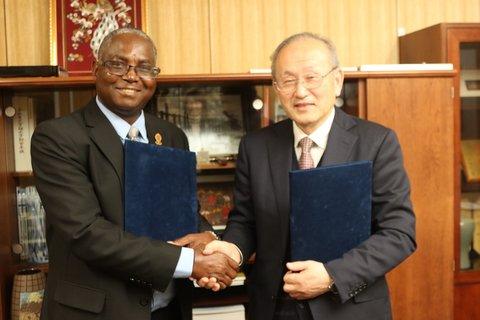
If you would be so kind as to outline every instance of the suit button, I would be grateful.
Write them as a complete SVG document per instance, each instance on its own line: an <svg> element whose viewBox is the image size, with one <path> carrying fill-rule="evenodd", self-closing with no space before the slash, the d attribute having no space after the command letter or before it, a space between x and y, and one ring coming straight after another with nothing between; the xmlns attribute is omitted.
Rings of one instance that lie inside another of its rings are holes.
<svg viewBox="0 0 480 320"><path fill-rule="evenodd" d="M149 299L146 297L142 297L139 302L141 306L145 306L144 307L148 305L149 303Z"/></svg>

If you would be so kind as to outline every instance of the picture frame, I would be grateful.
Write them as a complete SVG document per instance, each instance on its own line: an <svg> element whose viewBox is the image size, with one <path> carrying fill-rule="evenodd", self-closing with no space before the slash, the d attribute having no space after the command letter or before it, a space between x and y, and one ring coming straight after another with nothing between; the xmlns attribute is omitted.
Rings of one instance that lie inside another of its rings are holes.
<svg viewBox="0 0 480 320"><path fill-rule="evenodd" d="M189 141L190 150L198 154L209 155L205 158L232 156L237 155L240 140L246 132L246 125L242 105L242 93L233 91L223 92L219 86L208 86L206 87L178 87L158 91L153 100L153 113L162 118L180 127L186 134Z"/></svg>
<svg viewBox="0 0 480 320"><path fill-rule="evenodd" d="M93 0L50 0L50 64L60 66L67 71L69 76L88 75L92 74L92 67L98 47L106 34L120 27L129 26L140 28L143 18L141 0L105 0L101 1Z"/></svg>

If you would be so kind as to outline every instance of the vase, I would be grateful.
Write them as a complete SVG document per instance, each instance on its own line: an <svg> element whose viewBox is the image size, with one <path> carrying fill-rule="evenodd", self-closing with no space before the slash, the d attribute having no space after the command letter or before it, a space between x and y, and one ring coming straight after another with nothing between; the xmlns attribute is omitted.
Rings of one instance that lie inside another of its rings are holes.
<svg viewBox="0 0 480 320"><path fill-rule="evenodd" d="M11 312L11 320L35 320L40 319L40 315L46 279L45 274L39 269L30 268L21 270L15 274L13 282Z"/></svg>
<svg viewBox="0 0 480 320"><path fill-rule="evenodd" d="M460 251L460 269L467 269L471 268L471 263L469 255L472 247L472 242L475 225L474 220L470 218L462 217L460 223L461 238L460 245L461 246Z"/></svg>

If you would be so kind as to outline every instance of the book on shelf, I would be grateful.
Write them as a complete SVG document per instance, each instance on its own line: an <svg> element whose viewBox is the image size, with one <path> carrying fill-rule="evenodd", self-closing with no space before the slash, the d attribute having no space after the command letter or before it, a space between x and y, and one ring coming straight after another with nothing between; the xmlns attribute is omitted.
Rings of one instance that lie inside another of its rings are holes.
<svg viewBox="0 0 480 320"><path fill-rule="evenodd" d="M231 305L223 306L209 307L193 308L192 313L192 320L245 320L245 307L240 304L238 305Z"/></svg>
<svg viewBox="0 0 480 320"><path fill-rule="evenodd" d="M480 182L480 139L473 139L471 140L461 140L461 147L462 167L467 182L470 183L476 182Z"/></svg>
<svg viewBox="0 0 480 320"><path fill-rule="evenodd" d="M21 258L22 260L26 260L31 263L48 263L48 251L46 241L45 216L45 212L36 188L33 186L28 186L26 187L17 187L16 189L19 242L22 247Z"/></svg>
<svg viewBox="0 0 480 320"><path fill-rule="evenodd" d="M30 152L30 142L35 126L35 116L33 102L32 98L24 96L13 96L12 100L12 104L15 109L15 114L13 118L13 129L14 149L15 171L18 172L32 171Z"/></svg>

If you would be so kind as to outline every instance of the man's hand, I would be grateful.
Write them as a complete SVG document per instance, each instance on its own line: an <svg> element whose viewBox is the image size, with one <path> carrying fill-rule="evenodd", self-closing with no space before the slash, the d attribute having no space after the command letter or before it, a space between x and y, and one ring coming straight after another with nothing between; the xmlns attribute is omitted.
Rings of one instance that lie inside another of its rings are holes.
<svg viewBox="0 0 480 320"><path fill-rule="evenodd" d="M229 242L223 241L215 240L206 245L206 246L203 252L205 255L209 255L215 252L220 252L226 255L232 259L239 264L241 263L241 258L239 250L235 245Z"/></svg>
<svg viewBox="0 0 480 320"><path fill-rule="evenodd" d="M197 284L199 279L204 279L201 286L217 291L231 285L232 281L236 277L238 270L238 263L222 253L218 252L209 255L205 255L200 251L204 248L195 248L195 256L192 274L192 278L197 279Z"/></svg>
<svg viewBox="0 0 480 320"><path fill-rule="evenodd" d="M241 261L240 253L236 246L231 243L223 241L215 240L208 244L203 251L203 254L210 255L216 252L222 253L226 255L232 259L237 263L237 268ZM213 290L213 291L217 291L226 287L224 284L218 283L216 277L203 277L197 280L197 284L201 287Z"/></svg>
<svg viewBox="0 0 480 320"><path fill-rule="evenodd" d="M206 231L205 232L199 233L192 233L177 239L171 242L173 244L180 246L186 246L190 248L195 248L201 246L205 246L212 241L216 239L216 237L211 233L213 232Z"/></svg>
<svg viewBox="0 0 480 320"><path fill-rule="evenodd" d="M328 291L328 288L332 281L323 264L319 262L309 260L307 261L300 261L287 263L287 268L289 269L283 278L285 283L283 287L284 291L289 294L292 298L300 300L310 299L320 295Z"/></svg>

